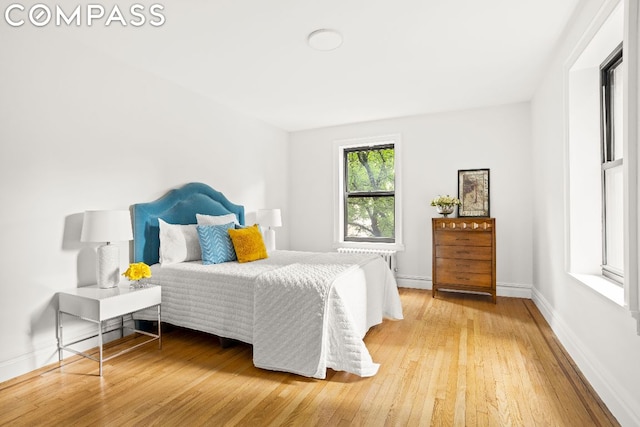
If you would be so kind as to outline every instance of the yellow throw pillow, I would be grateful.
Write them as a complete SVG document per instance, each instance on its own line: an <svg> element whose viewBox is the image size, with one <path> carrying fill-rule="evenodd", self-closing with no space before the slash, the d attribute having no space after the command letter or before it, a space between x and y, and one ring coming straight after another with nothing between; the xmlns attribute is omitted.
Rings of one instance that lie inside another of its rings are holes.
<svg viewBox="0 0 640 427"><path fill-rule="evenodd" d="M228 231L230 236L237 256L238 262L243 263L263 259L268 257L266 248L261 234L257 224L253 226L240 229L229 229Z"/></svg>

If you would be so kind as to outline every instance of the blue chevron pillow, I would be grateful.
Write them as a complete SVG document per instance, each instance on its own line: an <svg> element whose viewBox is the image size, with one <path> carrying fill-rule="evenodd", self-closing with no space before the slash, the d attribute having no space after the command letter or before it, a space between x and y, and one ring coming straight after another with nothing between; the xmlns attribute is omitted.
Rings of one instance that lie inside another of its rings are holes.
<svg viewBox="0 0 640 427"><path fill-rule="evenodd" d="M238 260L227 229L234 229L234 222L222 225L198 225L197 228L202 254L202 263L206 265L212 264L216 264Z"/></svg>

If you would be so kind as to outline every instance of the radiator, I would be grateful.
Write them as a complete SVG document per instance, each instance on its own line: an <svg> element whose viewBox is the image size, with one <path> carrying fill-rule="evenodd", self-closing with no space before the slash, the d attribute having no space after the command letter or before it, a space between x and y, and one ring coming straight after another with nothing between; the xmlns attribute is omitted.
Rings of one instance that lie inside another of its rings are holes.
<svg viewBox="0 0 640 427"><path fill-rule="evenodd" d="M390 250L369 249L359 248L339 248L336 250L340 253L352 253L373 254L381 256L384 260L395 277L397 271L396 262L396 251Z"/></svg>

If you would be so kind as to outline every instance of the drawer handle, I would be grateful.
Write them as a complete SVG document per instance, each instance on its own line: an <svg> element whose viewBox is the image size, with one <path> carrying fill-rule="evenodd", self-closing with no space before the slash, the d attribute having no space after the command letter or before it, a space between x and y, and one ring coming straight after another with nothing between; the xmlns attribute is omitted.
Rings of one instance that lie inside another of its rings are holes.
<svg viewBox="0 0 640 427"><path fill-rule="evenodd" d="M457 251L458 254L468 254L471 252L467 251Z"/></svg>
<svg viewBox="0 0 640 427"><path fill-rule="evenodd" d="M467 241L471 239L468 238L456 238L457 241Z"/></svg>
<svg viewBox="0 0 640 427"><path fill-rule="evenodd" d="M460 277L456 276L457 281L458 280L464 281L468 281L471 279L467 277Z"/></svg>

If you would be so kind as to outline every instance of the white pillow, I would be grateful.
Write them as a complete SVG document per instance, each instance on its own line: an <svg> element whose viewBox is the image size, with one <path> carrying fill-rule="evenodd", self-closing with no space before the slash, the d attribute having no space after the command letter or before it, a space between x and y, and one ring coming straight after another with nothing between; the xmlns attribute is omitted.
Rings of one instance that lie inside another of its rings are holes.
<svg viewBox="0 0 640 427"><path fill-rule="evenodd" d="M231 213L231 214L212 216L214 215L196 214L197 225L224 225L229 223L233 223L238 224L237 218L235 214Z"/></svg>
<svg viewBox="0 0 640 427"><path fill-rule="evenodd" d="M159 224L159 237L160 243L159 256L160 264L165 265L189 261L201 260L201 250L196 224L185 225L170 224L158 218Z"/></svg>

